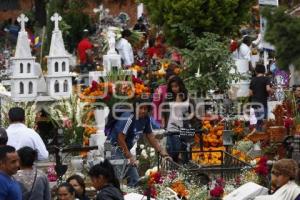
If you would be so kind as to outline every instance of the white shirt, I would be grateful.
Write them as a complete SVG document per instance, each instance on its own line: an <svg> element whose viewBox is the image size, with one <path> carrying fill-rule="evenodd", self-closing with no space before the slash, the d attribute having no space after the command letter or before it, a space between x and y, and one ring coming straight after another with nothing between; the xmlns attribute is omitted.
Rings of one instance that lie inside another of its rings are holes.
<svg viewBox="0 0 300 200"><path fill-rule="evenodd" d="M28 128L22 123L14 123L9 126L6 131L7 131L8 139L7 145L8 145L12 146L18 150L19 149L26 146L30 147L37 151L38 155L38 160L44 160L48 159L49 154L44 143L39 134L32 129Z"/></svg>
<svg viewBox="0 0 300 200"><path fill-rule="evenodd" d="M123 61L125 66L131 66L134 62L134 57L132 48L131 44L126 40L127 39L121 38L117 43L116 47Z"/></svg>
<svg viewBox="0 0 300 200"><path fill-rule="evenodd" d="M188 98L185 102L171 102L169 103L170 109L170 115L168 121L167 130L171 132L174 131L174 132L179 131L179 128L182 128L184 124L183 123L184 120L186 120L186 116L183 115L187 113L188 113L190 104L190 102Z"/></svg>
<svg viewBox="0 0 300 200"><path fill-rule="evenodd" d="M251 61L251 51L250 47L243 43L242 43L238 49L237 48L237 53L238 59L244 59L250 61Z"/></svg>
<svg viewBox="0 0 300 200"><path fill-rule="evenodd" d="M235 50L232 54L233 59L237 59L246 60L250 62L251 60L251 51L250 47L243 43L241 43L238 49Z"/></svg>

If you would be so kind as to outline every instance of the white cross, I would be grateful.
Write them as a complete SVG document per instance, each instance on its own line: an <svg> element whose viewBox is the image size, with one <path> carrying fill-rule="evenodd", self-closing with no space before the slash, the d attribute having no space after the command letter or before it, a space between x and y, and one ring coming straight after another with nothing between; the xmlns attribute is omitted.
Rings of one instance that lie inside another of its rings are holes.
<svg viewBox="0 0 300 200"><path fill-rule="evenodd" d="M101 12L100 13L103 11L103 5L102 4L98 7L100 8L94 8L93 11L95 13Z"/></svg>
<svg viewBox="0 0 300 200"><path fill-rule="evenodd" d="M28 22L28 18L23 14L21 14L17 19L17 20L21 25L21 32L25 32L25 23Z"/></svg>
<svg viewBox="0 0 300 200"><path fill-rule="evenodd" d="M98 8L94 8L93 11L95 13L99 13L99 28L101 27L101 23L102 19L104 19L108 14L109 13L109 9L104 9L104 6L102 4L98 6L100 7Z"/></svg>
<svg viewBox="0 0 300 200"><path fill-rule="evenodd" d="M53 21L55 26L54 29L54 31L59 31L59 21L63 20L62 19L62 17L57 13L56 13L51 17L51 21Z"/></svg>

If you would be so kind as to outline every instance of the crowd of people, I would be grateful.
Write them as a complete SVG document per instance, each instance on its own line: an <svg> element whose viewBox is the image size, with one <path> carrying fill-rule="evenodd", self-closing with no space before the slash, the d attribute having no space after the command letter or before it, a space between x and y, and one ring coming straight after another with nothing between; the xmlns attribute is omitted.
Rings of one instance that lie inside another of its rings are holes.
<svg viewBox="0 0 300 200"><path fill-rule="evenodd" d="M110 145L111 153L111 159L123 159L129 161L129 167L126 175L129 187L136 187L140 179L137 168L138 162L130 150L134 147L140 138L145 137L150 145L163 157L179 163L184 162L188 159L178 153L186 150L186 144L180 139L179 135L171 134L167 136L166 145L162 146L155 137L153 128L163 128L169 133L177 132L182 128L195 127L196 123L200 124L195 117L195 102L190 96L183 80L171 70L167 70L164 83L158 86L153 92L152 99L139 99L135 101L133 112L125 112L119 117L123 120L116 120L105 142ZM47 200L51 199L51 191L48 179L45 173L35 167L35 162L48 159L49 153L40 135L34 130L25 126L25 112L22 108L14 107L8 113L10 124L7 129L0 128L0 199L7 200L36 199ZM258 62L254 68L251 63L251 51L250 47L253 43L249 37L245 36L240 44L232 44L230 48L234 58L247 60L249 64L249 70L253 73L250 85L250 102L254 103L252 108L255 112L255 129L259 131L263 130L263 121L268 115L268 97L275 92L270 79L266 75L266 67ZM300 189L296 182L298 169L298 165L295 161L288 159L278 160L274 165L271 172L272 187L272 195L259 197L255 199L275 199L300 200ZM98 192L95 200L123 200L123 193L120 187L119 177L115 174L114 166L107 159L91 167L88 173L93 185ZM142 47L148 64L156 60L168 56L176 63L181 63L181 56L176 52L171 52L171 57L168 53L164 37L160 35L148 39L147 28L140 18L133 29L144 32L148 41ZM58 185L56 195L58 200L89 200L86 191L85 181L80 175L72 175L63 183ZM88 30L84 30L82 40L78 43L77 52L81 73L87 73L95 70L95 64L93 60L93 44L89 38ZM122 38L116 43L116 50L121 56L123 68L127 69L137 62L138 51L130 43L129 38L132 32L126 28L122 33ZM296 85L293 89L297 102L300 103L300 86ZM6 27L13 37L17 27L10 22Z"/></svg>
<svg viewBox="0 0 300 200"><path fill-rule="evenodd" d="M47 175L35 166L35 162L39 160L43 160L47 159L49 154L39 134L32 129L26 127L24 123L25 121L25 114L23 109L19 107L12 107L9 112L10 125L6 130L0 127L0 199L7 200L51 200L51 191ZM108 160L106 160L92 167L89 172L93 185L99 192L96 198L98 200L123 200L123 195L120 186L119 181L115 175L113 167ZM86 200L90 199L86 196L85 183L84 179L78 175L73 175L67 179L66 183L62 183L58 187L56 194L58 200Z"/></svg>
<svg viewBox="0 0 300 200"><path fill-rule="evenodd" d="M7 145L0 146L0 199L7 200L51 200L51 192L48 179L45 173L35 167L34 163L37 159L37 155L36 151L29 147L25 146L16 151L14 147ZM94 187L99 191L96 197L96 200L123 200L123 194L121 190L119 181L115 175L113 167L108 160L104 160L90 169L89 173ZM74 175L66 179L68 180L58 186L56 194L58 200L87 200L90 198L86 196L84 179L78 175Z"/></svg>

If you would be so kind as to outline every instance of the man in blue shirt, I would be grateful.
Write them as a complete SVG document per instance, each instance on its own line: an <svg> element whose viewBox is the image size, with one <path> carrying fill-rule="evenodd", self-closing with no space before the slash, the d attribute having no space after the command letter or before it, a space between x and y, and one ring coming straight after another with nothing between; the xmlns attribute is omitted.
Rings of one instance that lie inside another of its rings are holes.
<svg viewBox="0 0 300 200"><path fill-rule="evenodd" d="M130 112L130 111L122 113L115 125L108 136L108 139L113 147L112 154L112 159L128 159L130 165L126 174L129 179L128 186L134 187L138 183L139 177L136 166L137 162L135 158L131 153L130 150L141 137L145 136L151 146L153 146L157 152L161 154L164 157L169 156L166 152L160 145L158 141L155 137L152 130L150 116L151 104L146 100L140 100L135 103L134 111Z"/></svg>
<svg viewBox="0 0 300 200"><path fill-rule="evenodd" d="M1 147L0 148L0 199L3 200L22 200L22 194L21 189L18 183L14 180L12 176L17 173L17 172L19 168L19 158L17 153L14 147L10 146L3 146Z"/></svg>

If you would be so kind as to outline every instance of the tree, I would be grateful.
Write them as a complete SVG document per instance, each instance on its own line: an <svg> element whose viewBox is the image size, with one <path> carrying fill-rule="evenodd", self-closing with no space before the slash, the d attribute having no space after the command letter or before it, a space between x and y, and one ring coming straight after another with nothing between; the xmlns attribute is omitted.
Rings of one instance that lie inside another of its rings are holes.
<svg viewBox="0 0 300 200"><path fill-rule="evenodd" d="M265 36L265 40L275 46L277 62L279 67L287 70L290 64L294 64L296 68L300 69L300 19L293 17L288 14L284 8L268 9L266 8L263 13L267 20L267 24Z"/></svg>
<svg viewBox="0 0 300 200"><path fill-rule="evenodd" d="M59 24L61 30L62 30L66 47L68 51L73 52L76 46L79 42L82 36L83 30L90 27L90 19L88 15L82 12L82 9L86 7L87 2L80 0L69 0L67 4L65 1L59 0L51 0L48 4L47 15L48 13L47 20L47 49L49 49L53 27L53 22L50 20L52 15L56 12L62 16L63 20Z"/></svg>
<svg viewBox="0 0 300 200"><path fill-rule="evenodd" d="M151 22L157 25L162 26L168 39L178 46L184 45L188 36L181 33L180 28L182 24L191 28L193 32L198 36L205 32L210 32L222 35L229 35L238 30L240 25L248 19L251 5L256 1L252 0L139 0L146 5L150 18Z"/></svg>
<svg viewBox="0 0 300 200"><path fill-rule="evenodd" d="M191 33L190 33L188 37L187 48L180 50L187 66L187 69L182 73L182 77L185 81L185 83L189 89L195 91L200 95L206 94L207 91L211 89L222 91L224 91L230 87L230 83L235 79L239 78L238 74L231 74L230 71L235 68L234 62L231 57L231 53L229 52L227 43L223 41L220 36L212 33L204 33L202 37L198 37ZM199 76L195 76L197 72L199 72Z"/></svg>
<svg viewBox="0 0 300 200"><path fill-rule="evenodd" d="M38 27L39 26L41 27L46 25L47 17L46 8L46 4L45 0L35 0L35 8L36 10L35 15L35 19L38 23Z"/></svg>

